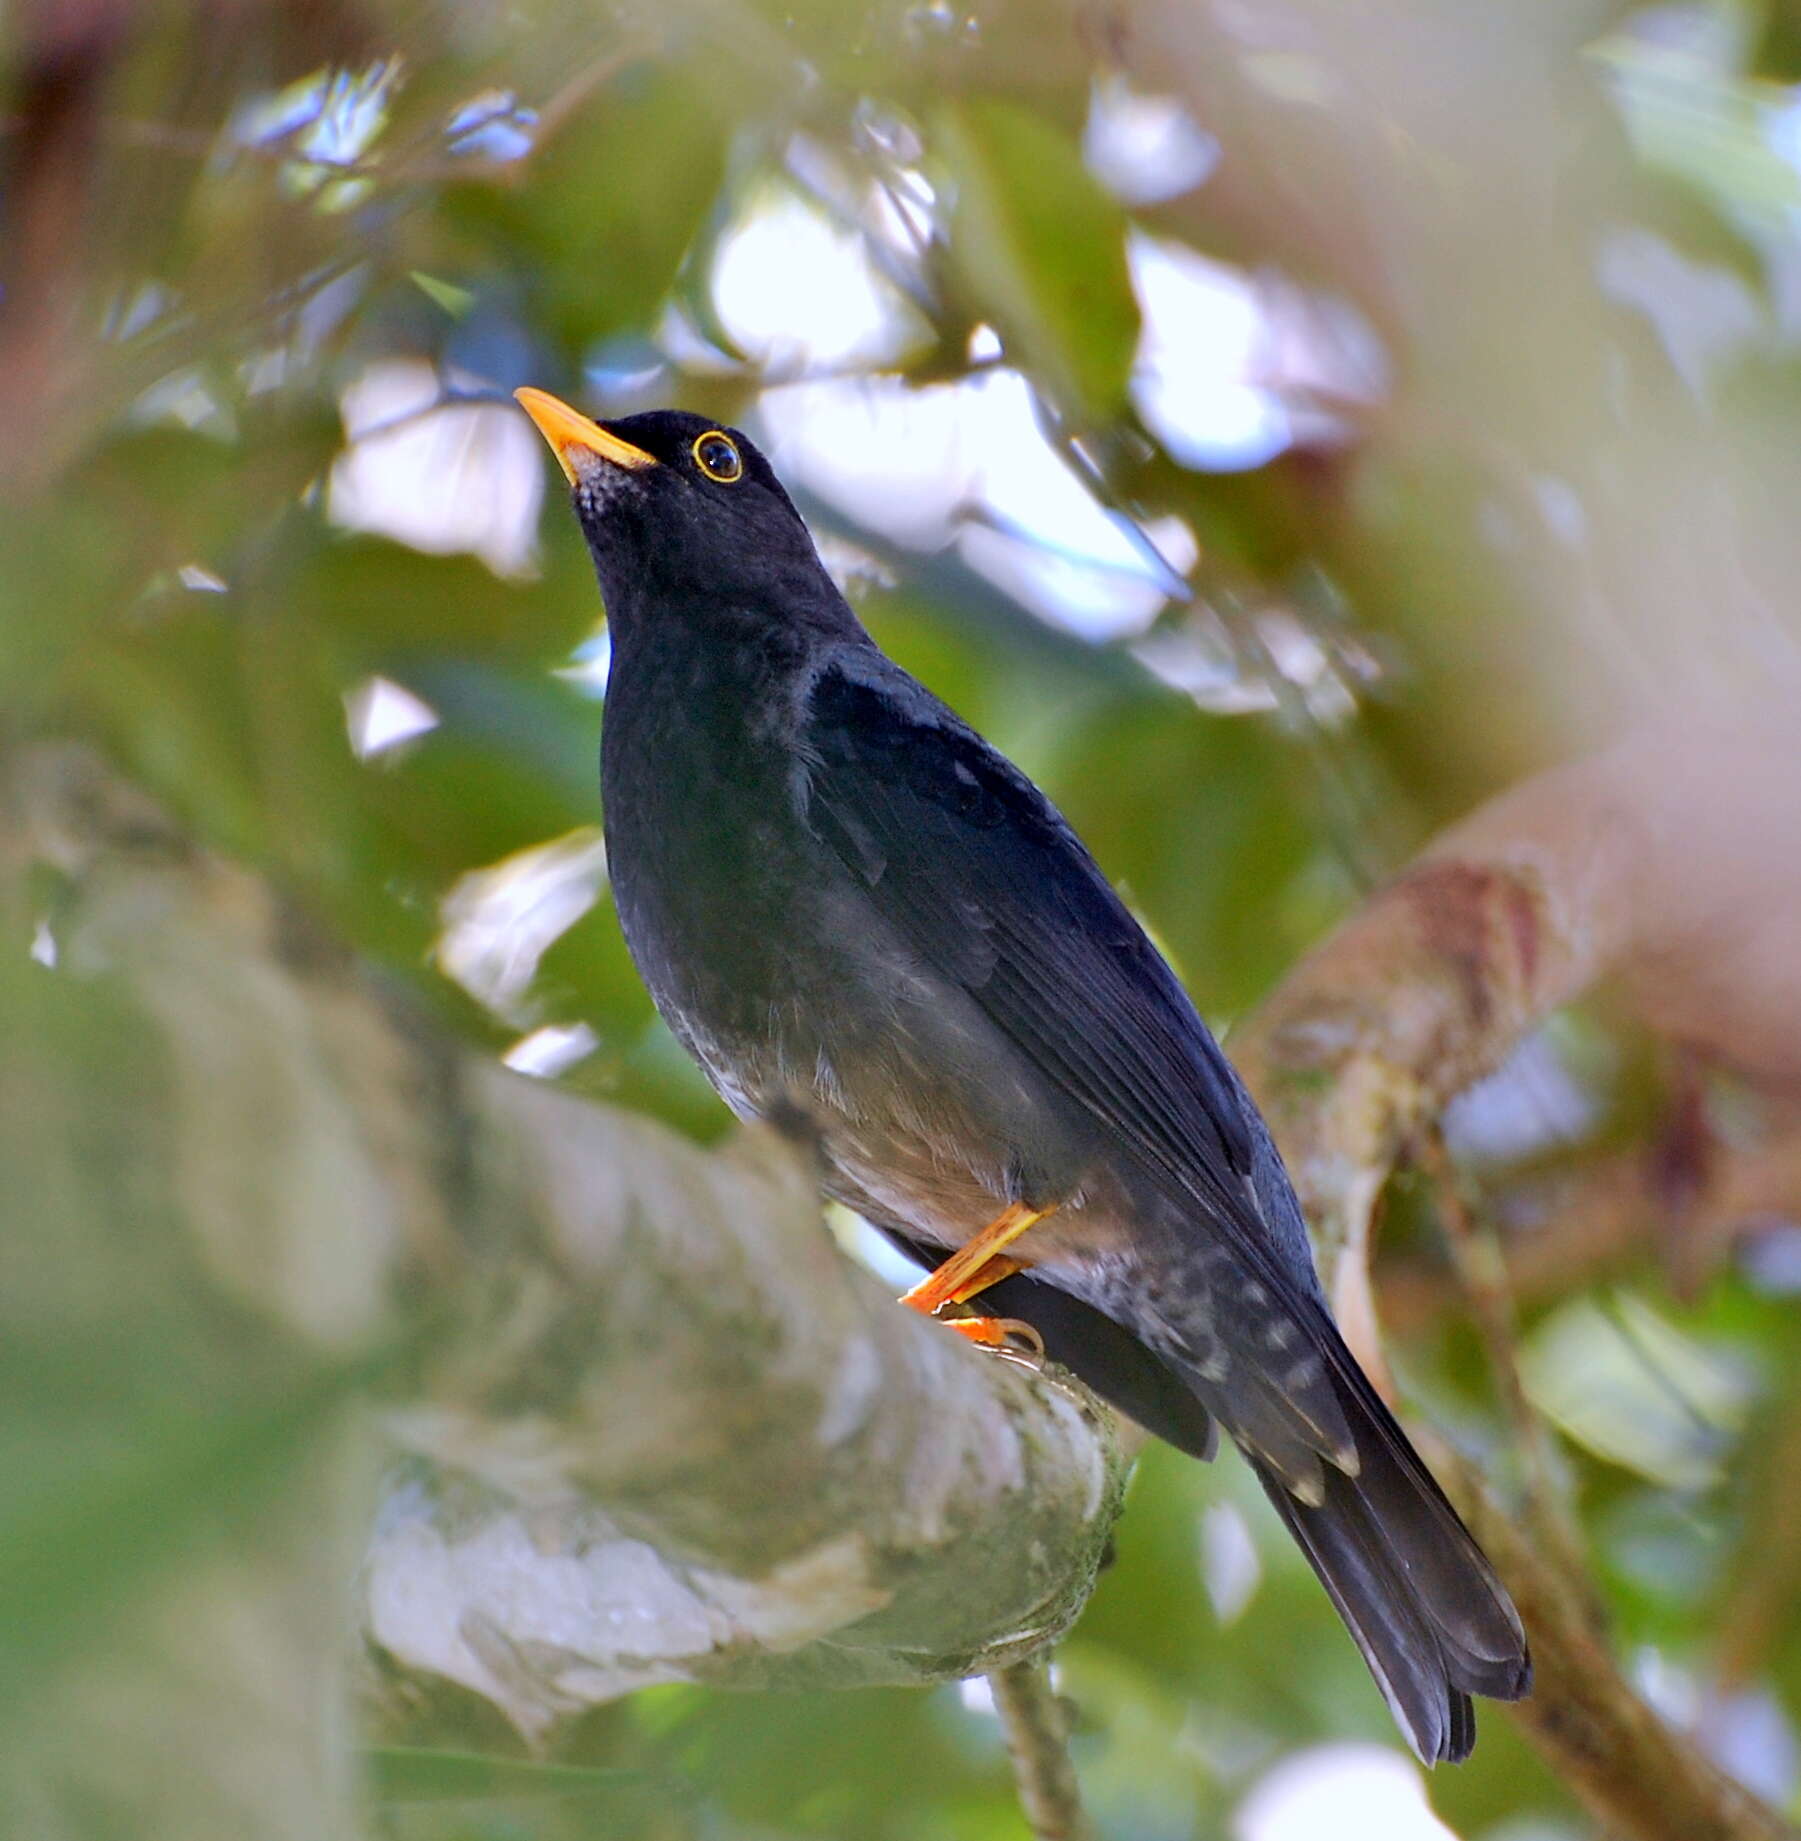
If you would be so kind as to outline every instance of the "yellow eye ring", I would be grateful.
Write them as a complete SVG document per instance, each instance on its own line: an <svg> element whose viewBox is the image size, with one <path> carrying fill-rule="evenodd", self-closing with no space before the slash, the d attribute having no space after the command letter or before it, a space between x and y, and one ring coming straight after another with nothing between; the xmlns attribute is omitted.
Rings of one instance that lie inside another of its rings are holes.
<svg viewBox="0 0 1801 1841"><path fill-rule="evenodd" d="M722 432L715 430L701 434L692 445L691 452L695 462L705 476L717 483L726 484L736 483L743 475L743 460L736 443Z"/></svg>

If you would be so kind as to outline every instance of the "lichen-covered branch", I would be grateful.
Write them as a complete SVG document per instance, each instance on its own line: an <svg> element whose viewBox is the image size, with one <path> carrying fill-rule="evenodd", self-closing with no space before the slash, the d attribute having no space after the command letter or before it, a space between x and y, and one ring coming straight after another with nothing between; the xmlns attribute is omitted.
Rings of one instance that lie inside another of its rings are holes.
<svg viewBox="0 0 1801 1841"><path fill-rule="evenodd" d="M53 864L69 883L47 995L105 987L138 1013L154 1081L126 1091L108 1125L116 1141L152 1141L131 1210L95 1203L96 1230L141 1237L145 1220L171 1223L179 1295L212 1298L261 1330L226 1345L257 1351L288 1344L323 1365L392 1347L381 1421L403 1456L387 1487L362 1576L382 1702L401 1707L442 1677L483 1695L535 1741L584 1708L649 1682L689 1679L741 1686L928 1682L1004 1665L1057 1637L1088 1596L1118 1504L1125 1469L1107 1416L1075 1382L983 1353L911 1312L840 1254L822 1219L806 1148L755 1135L707 1152L652 1122L526 1080L455 1046L247 871L190 848L149 803L78 750L46 749L15 764L10 857Z"/></svg>
<svg viewBox="0 0 1801 1841"><path fill-rule="evenodd" d="M822 1229L808 1170L786 1147L754 1138L709 1155L653 1126L486 1069L467 1088L488 1142L479 1186L504 1199L509 1241L470 1287L476 1313L393 1426L431 1468L410 1468L392 1493L368 1562L369 1634L391 1656L478 1689L535 1738L566 1716L647 1683L683 1679L739 1686L837 1686L934 1681L1008 1663L1059 1636L1086 1600L1117 1506L1123 1471L1106 1418L1074 1384L981 1353L909 1312L841 1258Z"/></svg>

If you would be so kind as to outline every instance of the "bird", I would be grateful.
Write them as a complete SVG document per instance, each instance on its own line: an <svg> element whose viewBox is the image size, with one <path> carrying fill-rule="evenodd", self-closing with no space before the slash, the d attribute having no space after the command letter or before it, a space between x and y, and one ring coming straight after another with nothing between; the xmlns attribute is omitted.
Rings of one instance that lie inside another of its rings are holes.
<svg viewBox="0 0 1801 1841"><path fill-rule="evenodd" d="M628 950L662 1018L741 1119L806 1120L826 1193L863 1216L928 1272L903 1301L1003 1347L1014 1323L1106 1400L1181 1450L1211 1460L1223 1431L1237 1445L1348 1627L1405 1738L1425 1764L1465 1759L1476 1738L1472 1695L1513 1701L1531 1687L1529 1644L1508 1592L1342 1339L1318 1279L1300 1206L1264 1119L1183 987L1070 825L1029 778L879 648L825 569L806 524L766 458L743 432L686 411L656 410L599 423L544 391L514 392L559 461L599 579L611 649L601 733L601 801L613 896Z"/></svg>

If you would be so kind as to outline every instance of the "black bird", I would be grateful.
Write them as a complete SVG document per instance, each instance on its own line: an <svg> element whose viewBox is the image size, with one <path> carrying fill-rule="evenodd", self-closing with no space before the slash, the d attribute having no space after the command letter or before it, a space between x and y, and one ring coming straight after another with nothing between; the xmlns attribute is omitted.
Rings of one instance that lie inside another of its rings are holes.
<svg viewBox="0 0 1801 1841"><path fill-rule="evenodd" d="M1409 1742L1425 1762L1464 1759L1475 1740L1471 1695L1522 1697L1532 1672L1521 1624L1503 1586L1340 1338L1317 1278L1298 1203L1263 1120L1182 988L1067 823L1029 780L877 647L824 570L800 514L747 437L691 414L655 411L600 426L539 390L517 395L563 465L605 600L612 650L601 750L611 880L628 947L663 1017L740 1116L807 1115L818 1135L828 1189L934 1271L906 1300L928 1311L977 1294L1036 1329L1051 1355L1170 1443L1209 1459L1221 1425L1240 1448L1345 1620Z"/></svg>

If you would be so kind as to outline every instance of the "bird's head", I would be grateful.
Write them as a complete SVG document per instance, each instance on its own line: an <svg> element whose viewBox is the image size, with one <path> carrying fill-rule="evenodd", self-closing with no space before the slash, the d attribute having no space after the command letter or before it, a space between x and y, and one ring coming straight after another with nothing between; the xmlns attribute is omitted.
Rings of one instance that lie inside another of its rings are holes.
<svg viewBox="0 0 1801 1841"><path fill-rule="evenodd" d="M514 394L552 448L572 488L572 501L595 562L609 617L616 630L645 616L707 618L709 611L794 619L838 601L805 525L763 454L742 433L695 414L660 410L598 424L545 392L525 387Z"/></svg>

